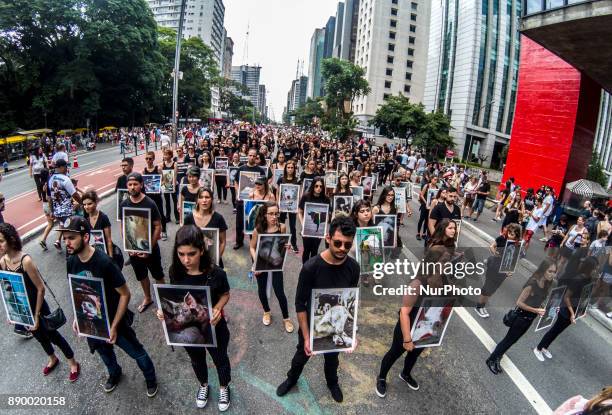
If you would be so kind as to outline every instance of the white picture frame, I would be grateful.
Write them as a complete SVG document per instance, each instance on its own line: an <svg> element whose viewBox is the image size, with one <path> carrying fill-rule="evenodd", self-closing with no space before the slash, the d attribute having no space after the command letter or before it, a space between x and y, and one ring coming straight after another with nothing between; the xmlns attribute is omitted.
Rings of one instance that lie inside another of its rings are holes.
<svg viewBox="0 0 612 415"><path fill-rule="evenodd" d="M279 212L297 213L299 208L300 186L296 184L286 184L284 183L280 185L279 194L279 198L278 202L279 206Z"/></svg>
<svg viewBox="0 0 612 415"><path fill-rule="evenodd" d="M323 239L327 233L329 209L329 204L314 203L306 202L304 206L304 220L302 224L301 236L306 237Z"/></svg>
<svg viewBox="0 0 612 415"><path fill-rule="evenodd" d="M383 248L396 248L397 246L398 226L397 215L393 214L378 214L373 217L375 227L376 226L382 228L383 242Z"/></svg>
<svg viewBox="0 0 612 415"><path fill-rule="evenodd" d="M285 246L290 240L291 234L258 234L256 249L255 264L255 272L279 272L283 271L286 261L288 250Z"/></svg>
<svg viewBox="0 0 612 415"><path fill-rule="evenodd" d="M110 340L110 325L104 287L104 282L102 278L83 276L68 274L70 293L73 311L76 322L78 336L91 338L101 340ZM97 318L95 320L104 327L95 327L95 332L93 329L96 324L86 324L87 318L83 319L83 314L90 315L95 310ZM87 287L92 291L86 291ZM82 290L78 292L74 291Z"/></svg>
<svg viewBox="0 0 612 415"><path fill-rule="evenodd" d="M337 196L337 195L333 197L333 213L332 217L334 217L340 212L349 216L351 215L351 211L354 203L354 200L352 196ZM348 211L347 209L348 206Z"/></svg>
<svg viewBox="0 0 612 415"><path fill-rule="evenodd" d="M415 348L438 347L442 345L445 333L447 329L454 310L455 299L450 297L442 297L440 298L427 298L423 299L416 316L415 321L411 330L411 338Z"/></svg>
<svg viewBox="0 0 612 415"><path fill-rule="evenodd" d="M309 326L310 330L310 349L314 355L321 354L354 351L356 346L357 323L359 304L359 287L350 287L346 288L313 289L311 293L311 305Z"/></svg>
<svg viewBox="0 0 612 415"><path fill-rule="evenodd" d="M254 190L255 186L255 180L261 175L257 172L241 171L239 173L239 182L238 191L236 196L238 200L243 200L248 199L250 193Z"/></svg>
<svg viewBox="0 0 612 415"><path fill-rule="evenodd" d="M122 233L123 247L125 252L132 253L141 253L152 254L152 217L150 208L143 208L123 207ZM146 226L146 235L143 234ZM139 249L138 244L143 243ZM146 236L146 241L142 238Z"/></svg>
<svg viewBox="0 0 612 415"><path fill-rule="evenodd" d="M551 290L545 304L545 312L543 316L539 316L535 331L536 332L540 331L552 326L556 320L559 310L559 308L563 300L567 286L560 286Z"/></svg>
<svg viewBox="0 0 612 415"><path fill-rule="evenodd" d="M0 289L4 306L8 321L13 324L19 324L29 328L34 328L35 320L32 307L30 303L23 274L8 271L0 270Z"/></svg>

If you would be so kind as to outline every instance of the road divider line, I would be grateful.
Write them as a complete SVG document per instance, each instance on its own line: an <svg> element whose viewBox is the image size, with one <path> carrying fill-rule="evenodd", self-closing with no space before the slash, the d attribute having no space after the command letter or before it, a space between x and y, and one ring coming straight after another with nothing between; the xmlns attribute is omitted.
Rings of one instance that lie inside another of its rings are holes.
<svg viewBox="0 0 612 415"><path fill-rule="evenodd" d="M35 222L40 220L41 219L45 218L45 215L42 215L22 225L18 228L17 229L18 231L30 225Z"/></svg>

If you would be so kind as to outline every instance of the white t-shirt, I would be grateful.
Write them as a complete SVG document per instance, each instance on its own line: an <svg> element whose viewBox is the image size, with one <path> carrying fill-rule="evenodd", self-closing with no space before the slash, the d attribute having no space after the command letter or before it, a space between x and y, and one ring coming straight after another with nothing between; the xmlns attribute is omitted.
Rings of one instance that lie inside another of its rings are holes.
<svg viewBox="0 0 612 415"><path fill-rule="evenodd" d="M39 157L40 156L32 155L30 159L30 161L32 168L32 173L35 174L40 174L41 170L45 167L45 161L46 159L44 155Z"/></svg>
<svg viewBox="0 0 612 415"><path fill-rule="evenodd" d="M541 219L543 216L543 207L537 208L538 207L534 208L532 212L532 216L530 216L526 229L527 230L535 231L537 229ZM537 221L533 218L535 217L539 219Z"/></svg>
<svg viewBox="0 0 612 415"><path fill-rule="evenodd" d="M169 147L171 146L171 142L170 137L166 135L162 135L160 139L160 143L162 148L165 147Z"/></svg>
<svg viewBox="0 0 612 415"><path fill-rule="evenodd" d="M425 159L426 158L419 158L416 163L417 169L419 169L420 170L425 168L427 163Z"/></svg>
<svg viewBox="0 0 612 415"><path fill-rule="evenodd" d="M55 153L52 158L52 162L54 165L56 164L58 160L62 159L66 161L68 164L69 159L67 153L66 153L62 151L59 151Z"/></svg>
<svg viewBox="0 0 612 415"><path fill-rule="evenodd" d="M554 199L552 195L548 195L544 198L543 202L543 206L546 206L547 202L549 204L548 208L544 214L544 216L549 217L552 212L554 205Z"/></svg>
<svg viewBox="0 0 612 415"><path fill-rule="evenodd" d="M414 170L417 162L417 160L415 156L412 155L408 157L407 166L408 169Z"/></svg>

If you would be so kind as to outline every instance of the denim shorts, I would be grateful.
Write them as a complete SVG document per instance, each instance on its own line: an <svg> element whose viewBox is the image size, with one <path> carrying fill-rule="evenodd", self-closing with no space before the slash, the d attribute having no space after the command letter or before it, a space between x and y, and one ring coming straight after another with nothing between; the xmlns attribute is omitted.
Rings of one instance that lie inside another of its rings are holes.
<svg viewBox="0 0 612 415"><path fill-rule="evenodd" d="M478 198L474 201L473 206L473 210L479 213L482 213L484 209L486 199L478 199Z"/></svg>

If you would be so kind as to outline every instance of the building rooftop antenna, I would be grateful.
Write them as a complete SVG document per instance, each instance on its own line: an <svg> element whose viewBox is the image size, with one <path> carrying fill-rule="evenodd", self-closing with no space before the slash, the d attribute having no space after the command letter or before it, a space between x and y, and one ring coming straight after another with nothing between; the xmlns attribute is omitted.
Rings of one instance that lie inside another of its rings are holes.
<svg viewBox="0 0 612 415"><path fill-rule="evenodd" d="M250 30L250 20L247 25L247 30L246 34L245 43L243 50L243 65L248 65L248 49Z"/></svg>

